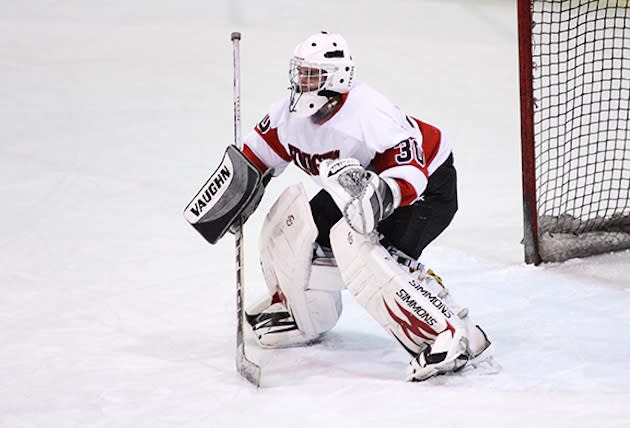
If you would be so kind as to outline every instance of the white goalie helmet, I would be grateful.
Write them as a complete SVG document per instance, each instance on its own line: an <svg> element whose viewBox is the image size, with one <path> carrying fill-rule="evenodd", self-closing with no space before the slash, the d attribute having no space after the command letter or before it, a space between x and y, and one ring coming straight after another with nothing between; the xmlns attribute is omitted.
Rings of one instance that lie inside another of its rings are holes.
<svg viewBox="0 0 630 428"><path fill-rule="evenodd" d="M300 117L308 117L312 115L325 105L334 93L341 94L349 92L354 79L354 64L346 41L341 35L322 32L309 37L295 48L290 64L289 76L291 85L291 94L289 110Z"/></svg>

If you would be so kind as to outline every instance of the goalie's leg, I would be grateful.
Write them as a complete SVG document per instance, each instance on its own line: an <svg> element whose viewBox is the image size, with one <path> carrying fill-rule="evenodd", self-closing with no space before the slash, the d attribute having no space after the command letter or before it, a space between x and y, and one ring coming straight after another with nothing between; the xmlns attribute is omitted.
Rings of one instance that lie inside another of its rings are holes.
<svg viewBox="0 0 630 428"><path fill-rule="evenodd" d="M462 368L471 360L483 355L487 359L491 354L492 348L484 333L470 321L466 309L461 308L433 275L426 274L422 269L412 274L407 266L402 267L387 250L368 236L357 234L342 220L331 230L331 242L341 275L346 286L373 318L391 334L412 356L409 380L423 380L435 375L456 371Z"/></svg>
<svg viewBox="0 0 630 428"><path fill-rule="evenodd" d="M265 347L280 347L307 344L320 338L322 334L334 327L342 311L341 290L343 285L336 266L331 263L322 262L326 258L314 257L314 243L318 232L313 220L307 197L301 185L295 185L286 189L270 210L263 225L260 241L260 260L269 295L247 310L247 320L252 327L259 345Z"/></svg>

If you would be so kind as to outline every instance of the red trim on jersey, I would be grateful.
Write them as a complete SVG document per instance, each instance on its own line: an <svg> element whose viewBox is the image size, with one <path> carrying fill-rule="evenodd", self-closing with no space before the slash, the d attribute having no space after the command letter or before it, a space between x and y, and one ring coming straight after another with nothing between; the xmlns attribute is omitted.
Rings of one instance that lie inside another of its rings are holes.
<svg viewBox="0 0 630 428"><path fill-rule="evenodd" d="M414 117L411 118L418 124L423 137L423 142L422 147L425 157L425 163L427 167L431 163L438 153L441 145L441 131L437 128Z"/></svg>
<svg viewBox="0 0 630 428"><path fill-rule="evenodd" d="M246 145L245 144L242 151L246 158L252 162L260 171L261 172L265 172L268 168L260 158Z"/></svg>
<svg viewBox="0 0 630 428"><path fill-rule="evenodd" d="M428 167L438 154L441 144L441 132L438 128L409 116L410 124L412 119L416 122L422 135L422 147L418 147L416 141L412 138L404 140L381 153L377 153L371 163L372 166L376 173L380 174L385 170L399 166L409 166L417 168L428 179L429 178ZM404 179L396 178L396 181L399 185L401 189L401 206L406 206L411 204L417 199L418 195L413 185Z"/></svg>
<svg viewBox="0 0 630 428"><path fill-rule="evenodd" d="M421 171L425 175L427 175L427 171L418 161L415 157L410 157L408 161L403 162L399 161L402 156L402 149L400 143L395 146L386 150L381 153L377 153L371 162L371 164L376 172L379 174L388 169L399 166L405 166L407 165L415 167Z"/></svg>
<svg viewBox="0 0 630 428"><path fill-rule="evenodd" d="M417 194L415 189L408 181L398 178L393 178L398 185L400 189L401 193L401 199L400 206L407 206L412 204L417 198Z"/></svg>
<svg viewBox="0 0 630 428"><path fill-rule="evenodd" d="M401 142L381 153L376 154L371 163L373 169L378 174L395 167L404 166L415 168L428 179L428 168L422 153L415 153L422 149L417 146L415 139L410 138ZM400 182L404 183L401 187L402 198L401 202L401 206L410 205L418 196L414 187L407 181L401 178Z"/></svg>
<svg viewBox="0 0 630 428"><path fill-rule="evenodd" d="M259 136L265 141L274 152L286 162L290 162L291 158L282 145L280 141L278 136L278 132L277 128L269 127L263 131L257 125L254 129Z"/></svg>

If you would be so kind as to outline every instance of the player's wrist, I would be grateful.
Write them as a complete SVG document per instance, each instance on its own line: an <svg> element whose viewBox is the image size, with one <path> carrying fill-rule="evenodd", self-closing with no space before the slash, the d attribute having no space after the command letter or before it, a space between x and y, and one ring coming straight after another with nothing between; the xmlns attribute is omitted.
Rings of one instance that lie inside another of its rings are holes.
<svg viewBox="0 0 630 428"><path fill-rule="evenodd" d="M402 195L401 190L399 185L395 179L390 177L379 177L384 182L387 187L387 191L391 192L392 200L392 211L399 207L401 203Z"/></svg>

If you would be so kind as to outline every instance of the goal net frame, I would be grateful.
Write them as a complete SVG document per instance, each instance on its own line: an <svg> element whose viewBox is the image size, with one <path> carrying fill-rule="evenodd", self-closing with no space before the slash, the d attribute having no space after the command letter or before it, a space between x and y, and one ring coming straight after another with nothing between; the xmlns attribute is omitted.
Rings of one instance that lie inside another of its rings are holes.
<svg viewBox="0 0 630 428"><path fill-rule="evenodd" d="M529 263L553 262L630 248L630 6L628 0L518 0L519 77L520 85L522 171L525 261Z"/></svg>

